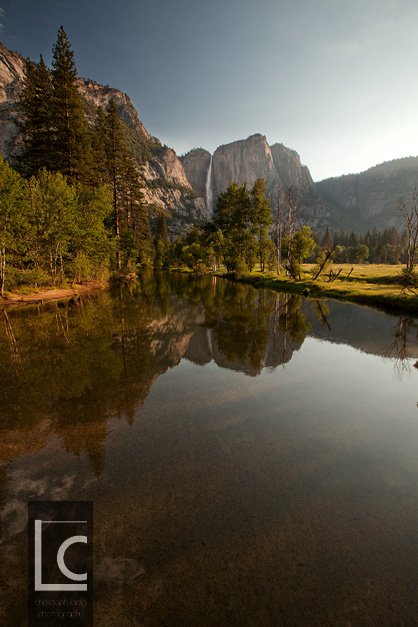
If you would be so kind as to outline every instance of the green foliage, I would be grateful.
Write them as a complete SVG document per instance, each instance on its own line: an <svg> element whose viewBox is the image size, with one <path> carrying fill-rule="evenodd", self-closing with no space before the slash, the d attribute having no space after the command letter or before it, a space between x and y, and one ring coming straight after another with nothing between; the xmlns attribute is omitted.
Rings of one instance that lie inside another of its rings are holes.
<svg viewBox="0 0 418 627"><path fill-rule="evenodd" d="M357 248L356 255L357 263L362 264L368 259L369 255L369 247L364 244L359 244Z"/></svg>
<svg viewBox="0 0 418 627"><path fill-rule="evenodd" d="M390 227L381 232L374 228L372 232L367 231L366 235L344 232L345 231L333 233L333 242L336 246L334 257L335 262L340 263L377 263L381 264L386 263L392 264L407 263L407 239L405 231L400 234L395 227ZM318 240L321 240L323 250L329 249L323 243L325 239L330 240L324 236Z"/></svg>
<svg viewBox="0 0 418 627"><path fill-rule="evenodd" d="M3 297L7 278L8 264L12 265L19 256L22 251L22 240L25 234L27 223L23 181L19 174L7 165L0 155L0 292Z"/></svg>
<svg viewBox="0 0 418 627"><path fill-rule="evenodd" d="M1 159L0 164L0 187L1 191L0 218L3 227L0 231L2 286L11 289L16 286L27 284L32 285L62 282L70 278L78 281L102 277L108 265L112 244L103 222L112 210L110 190L104 186L93 190L82 185L70 185L63 175L42 170L37 177L33 176L25 181Z"/></svg>
<svg viewBox="0 0 418 627"><path fill-rule="evenodd" d="M289 273L295 278L301 279L301 264L308 256L311 250L313 250L316 246L310 227L304 226L297 231L294 235L291 242L291 253L289 264L290 269Z"/></svg>
<svg viewBox="0 0 418 627"><path fill-rule="evenodd" d="M121 120L121 127L126 148L128 152L139 166L143 165L154 158L163 156L166 150L166 147L161 145L160 143L152 139L130 127L125 121Z"/></svg>
<svg viewBox="0 0 418 627"><path fill-rule="evenodd" d="M256 241L252 229L252 206L250 194L245 183L241 187L235 182L230 184L227 190L219 196L214 216L214 224L222 233L222 250L223 260L228 271L240 273L244 270L251 270L255 262L255 255Z"/></svg>
<svg viewBox="0 0 418 627"><path fill-rule="evenodd" d="M312 270L312 276L314 277L319 276L318 273L321 269L321 275L329 271L333 263L333 259L331 255L327 260L327 252L323 249L319 249L316 259L316 266Z"/></svg>
<svg viewBox="0 0 418 627"><path fill-rule="evenodd" d="M269 200L265 197L266 191L266 185L265 180L261 178L257 178L251 191L252 208L251 221L252 230L255 236L257 243L258 252L260 267L263 272L265 268L266 258L270 249L268 236L269 228L272 223L272 217L270 204Z"/></svg>
<svg viewBox="0 0 418 627"><path fill-rule="evenodd" d="M38 64L26 61L26 78L19 99L19 103L24 113L24 118L22 123L23 139L23 152L19 159L20 169L25 176L30 176L35 174L43 168L51 169L53 164L54 142L53 118L51 108L51 104L53 97L53 88L51 76L41 56Z"/></svg>
<svg viewBox="0 0 418 627"><path fill-rule="evenodd" d="M400 283L402 291L411 293L415 296L418 296L418 272L411 268L403 268L400 278Z"/></svg>

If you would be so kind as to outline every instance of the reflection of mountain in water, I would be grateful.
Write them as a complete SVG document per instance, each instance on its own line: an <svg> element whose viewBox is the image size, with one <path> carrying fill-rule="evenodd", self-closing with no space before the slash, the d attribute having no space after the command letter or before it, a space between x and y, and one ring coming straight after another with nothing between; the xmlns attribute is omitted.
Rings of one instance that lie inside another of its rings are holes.
<svg viewBox="0 0 418 627"><path fill-rule="evenodd" d="M36 309L3 312L0 321L0 383L2 403L0 417L0 462L12 458L14 453L42 448L50 434L58 434L64 448L78 456L86 454L97 475L103 471L108 418L117 417L132 422L157 378L185 358L199 366L214 361L218 366L256 376L265 368L273 369L290 361L295 350L299 350L307 334L333 342L342 342L372 353L397 357L418 356L416 331L411 321L390 317L376 311L351 305L305 300L298 296L278 294L209 277L198 278L171 274L143 274L136 287L113 294L92 295L71 303L55 304Z"/></svg>

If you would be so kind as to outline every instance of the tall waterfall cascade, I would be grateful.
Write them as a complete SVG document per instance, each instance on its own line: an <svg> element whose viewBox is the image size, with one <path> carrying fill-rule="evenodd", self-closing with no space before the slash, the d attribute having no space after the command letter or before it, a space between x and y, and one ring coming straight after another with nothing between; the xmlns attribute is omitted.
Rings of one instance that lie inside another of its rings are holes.
<svg viewBox="0 0 418 627"><path fill-rule="evenodd" d="M206 179L206 206L209 212L212 213L212 189L211 185L212 181L212 163L213 157L211 154L209 166Z"/></svg>

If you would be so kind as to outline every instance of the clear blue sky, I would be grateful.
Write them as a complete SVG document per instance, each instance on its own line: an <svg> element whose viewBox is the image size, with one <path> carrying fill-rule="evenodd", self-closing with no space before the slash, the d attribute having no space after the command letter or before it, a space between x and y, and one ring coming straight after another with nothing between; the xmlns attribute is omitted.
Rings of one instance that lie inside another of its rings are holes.
<svg viewBox="0 0 418 627"><path fill-rule="evenodd" d="M130 96L147 130L181 154L194 147L203 147L213 152L218 145L246 137L257 132L266 135L269 143L281 142L299 152L303 163L310 168L314 180L363 170L385 160L418 154L418 2L412 0L193 0L0 0L0 39L4 45L37 61L41 52L48 64L59 26L64 26L75 53L79 75L119 88Z"/></svg>

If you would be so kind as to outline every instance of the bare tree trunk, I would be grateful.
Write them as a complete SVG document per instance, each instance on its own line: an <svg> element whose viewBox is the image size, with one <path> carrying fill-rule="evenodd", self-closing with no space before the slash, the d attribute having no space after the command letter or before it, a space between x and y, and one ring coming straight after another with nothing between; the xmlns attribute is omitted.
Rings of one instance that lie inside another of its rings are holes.
<svg viewBox="0 0 418 627"><path fill-rule="evenodd" d="M415 186L412 196L412 208L409 210L402 199L399 200L398 207L399 212L404 219L407 231L408 238L407 251L407 259L406 268L408 271L414 269L418 243L418 190Z"/></svg>
<svg viewBox="0 0 418 627"><path fill-rule="evenodd" d="M336 245L334 245L331 250L327 253L319 269L313 278L313 282L314 281L318 278L322 271L326 263L331 257L334 252Z"/></svg>

